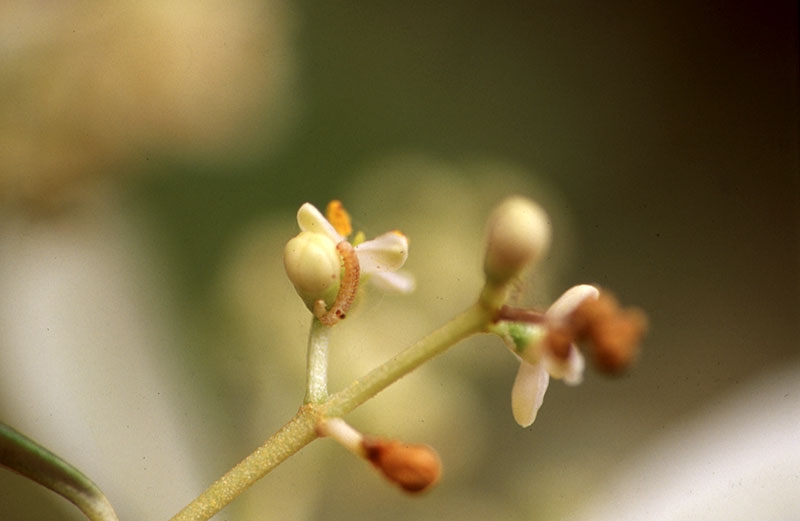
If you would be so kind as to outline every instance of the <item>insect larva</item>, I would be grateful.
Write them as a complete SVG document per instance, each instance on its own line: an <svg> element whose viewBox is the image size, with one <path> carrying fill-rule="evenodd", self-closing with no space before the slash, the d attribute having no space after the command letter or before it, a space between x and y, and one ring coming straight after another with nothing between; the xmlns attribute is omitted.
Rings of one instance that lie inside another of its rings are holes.
<svg viewBox="0 0 800 521"><path fill-rule="evenodd" d="M357 292L360 275L360 267L355 249L348 241L344 240L338 243L336 247L337 251L342 258L343 268L343 274L341 278L340 285L336 298L330 309L324 311L324 305L317 309L317 313L318 318L323 324L331 326L335 324L346 317L347 312L351 306Z"/></svg>

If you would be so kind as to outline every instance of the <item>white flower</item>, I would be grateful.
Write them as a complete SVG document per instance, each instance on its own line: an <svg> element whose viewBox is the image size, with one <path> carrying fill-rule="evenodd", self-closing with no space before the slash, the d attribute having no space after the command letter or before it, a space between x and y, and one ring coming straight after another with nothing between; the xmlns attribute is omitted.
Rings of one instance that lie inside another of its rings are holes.
<svg viewBox="0 0 800 521"><path fill-rule="evenodd" d="M400 232L395 230L383 234L373 239L364 241L360 233L356 235L354 244L360 267L362 279L369 277L372 283L381 289L401 293L410 293L414 288L414 279L409 273L397 271L406 263L408 255L408 238ZM302 231L309 231L326 235L335 244L347 239L352 231L348 216L338 201L332 201L328 207L328 216L332 221L327 220L318 209L309 203L303 204L297 214L298 225Z"/></svg>
<svg viewBox="0 0 800 521"><path fill-rule="evenodd" d="M585 363L583 356L574 344L569 345L569 352L565 360L555 356L548 350L543 348L543 340L547 329L561 326L569 315L587 298L598 298L599 290L591 285L579 285L571 288L552 304L545 314L545 321L543 325L535 324L525 324L518 327L527 328L528 342L522 346L514 345L512 349L521 362L512 390L512 410L515 420L525 428L533 423L540 408L551 377L563 379L568 385L578 385L582 380Z"/></svg>
<svg viewBox="0 0 800 521"><path fill-rule="evenodd" d="M341 253L337 251L337 245L348 239L352 232L349 215L338 201L332 201L327 208L327 218L315 207L309 203L302 204L297 214L297 221L302 233L288 242L283 256L287 274L309 309L316 312L317 301L322 300L327 307L332 304L340 285L348 282L342 276L339 263ZM398 271L404 264L408 256L408 239L398 231L390 231L368 241L363 240L363 234L359 232L354 239L354 249L358 262L359 284L368 279L378 288L389 292L408 293L414 290L414 279L410 274Z"/></svg>

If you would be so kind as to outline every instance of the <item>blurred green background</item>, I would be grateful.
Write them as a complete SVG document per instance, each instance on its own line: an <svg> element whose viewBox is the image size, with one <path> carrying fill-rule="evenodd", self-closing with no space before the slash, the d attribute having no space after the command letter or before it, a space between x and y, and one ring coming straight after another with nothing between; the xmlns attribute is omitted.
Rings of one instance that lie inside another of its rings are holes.
<svg viewBox="0 0 800 521"><path fill-rule="evenodd" d="M155 3L134 8L79 2L69 7L5 7L0 82L1 149L0 180L4 297L0 367L8 383L16 350L36 349L17 340L48 326L46 317L27 316L26 335L12 336L10 324L23 324L16 298L25 241L46 229L56 237L71 222L120 221L133 239L117 252L141 268L156 289L142 298L170 317L168 366L182 371L189 390L170 385L174 403L201 399L190 408L175 408L203 486L233 464L291 415L301 396L305 316L280 279L280 245L296 232L292 218L300 203L342 198L369 235L400 227L412 238L409 267L418 277L421 295L404 309L420 328L386 333L399 348L466 304L479 285L481 221L499 196L520 191L542 202L554 218L554 252L543 268L543 293L530 298L542 304L576 282L596 282L649 312L651 327L640 362L630 375L611 381L592 374L575 390L553 382L537 422L526 431L513 424L507 397L516 367L493 340L482 339L432 362L457 381L453 390L422 383L432 372L398 386L403 410L379 403L358 418L358 428L390 435L404 423L411 440L434 444L443 454L446 475L438 489L422 498L407 498L381 482L370 469L333 445L314 444L266 479L219 519L561 519L598 490L613 466L685 420L726 399L753 379L798 362L800 325L800 208L797 3L785 2L571 3L514 2L360 3L175 3L169 16ZM79 519L72 507L7 472L0 475L0 511L9 519ZM24 389L8 384L0 404L2 419L52 447L60 442L43 428ZM368 309L374 301L389 317L399 299L375 297L356 317L365 329L380 327ZM263 354L256 365L245 346L268 350L287 337L296 344L297 356ZM124 467L95 480L124 491ZM124 497L110 497L125 517L144 512ZM125 97L126 73L134 80L152 74L145 87ZM149 70L149 60L158 60L180 35L172 61ZM361 346L347 343L340 348L345 361L359 358ZM169 516L191 498L183 495L160 508ZM258 374L266 379L260 402L251 401ZM282 490L282 503L264 500L270 487ZM276 320L290 330L265 339ZM160 24L137 35L137 26L155 19ZM432 276L440 260L454 267ZM158 474L171 473L145 454ZM180 77L183 63L198 76ZM428 422L440 430L408 428ZM167 22L186 31L175 36Z"/></svg>

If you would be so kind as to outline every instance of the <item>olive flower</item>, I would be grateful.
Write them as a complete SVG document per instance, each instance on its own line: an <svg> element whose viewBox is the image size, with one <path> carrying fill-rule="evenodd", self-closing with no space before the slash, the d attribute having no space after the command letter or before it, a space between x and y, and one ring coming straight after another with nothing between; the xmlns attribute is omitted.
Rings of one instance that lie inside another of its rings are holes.
<svg viewBox="0 0 800 521"><path fill-rule="evenodd" d="M512 391L512 408L516 422L525 427L532 424L540 407L551 377L562 379L570 386L581 383L585 364L584 357L578 349L577 344L590 351L596 369L607 374L619 374L630 366L637 356L641 339L647 328L647 316L638 308L621 308L614 296L591 285L578 285L569 289L544 313L504 306L499 310L496 323L490 330L501 336L512 352L519 358L521 363Z"/></svg>
<svg viewBox="0 0 800 521"><path fill-rule="evenodd" d="M327 207L327 218L315 207L309 203L303 204L298 211L297 218L301 233L287 243L284 253L284 262L287 274L306 305L319 319L328 315L333 324L343 317L354 297L360 282L368 279L381 290L408 293L414 289L414 280L408 273L398 271L404 264L408 255L408 239L398 231L390 231L366 242L362 232L356 234L352 245L348 240L352 230L349 216L339 201L332 201Z"/></svg>
<svg viewBox="0 0 800 521"><path fill-rule="evenodd" d="M579 285L571 288L552 304L544 315L542 323L511 322L505 324L501 335L511 350L520 360L520 366L512 390L512 410L515 420L525 428L533 423L540 408L551 377L562 379L569 385L577 385L582 381L585 364L584 358L568 334L565 339L560 334L571 314L587 299L597 299L600 291L592 285Z"/></svg>

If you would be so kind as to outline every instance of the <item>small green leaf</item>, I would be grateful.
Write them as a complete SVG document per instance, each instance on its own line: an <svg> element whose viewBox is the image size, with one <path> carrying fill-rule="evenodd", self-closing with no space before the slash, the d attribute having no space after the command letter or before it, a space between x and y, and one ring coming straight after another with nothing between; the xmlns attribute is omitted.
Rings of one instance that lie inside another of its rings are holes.
<svg viewBox="0 0 800 521"><path fill-rule="evenodd" d="M119 521L109 501L95 484L77 469L53 453L14 429L0 422L0 465L16 472L48 488L75 504L91 521Z"/></svg>

